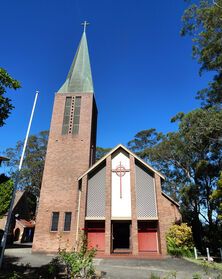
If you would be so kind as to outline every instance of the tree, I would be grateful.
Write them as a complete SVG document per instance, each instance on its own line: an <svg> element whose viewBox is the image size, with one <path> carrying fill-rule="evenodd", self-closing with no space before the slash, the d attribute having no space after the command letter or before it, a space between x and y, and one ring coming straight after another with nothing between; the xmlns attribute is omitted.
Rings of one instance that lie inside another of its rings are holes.
<svg viewBox="0 0 222 279"><path fill-rule="evenodd" d="M167 179L163 187L173 198L180 202L184 221L192 225L194 232L194 241L201 246L200 240L201 230L201 222L207 225L212 234L217 232L218 218L218 214L215 201L210 197L216 188L218 179L222 166L222 143L220 139L222 138L222 111L219 111L214 108L209 109L197 109L187 114L180 113L172 119L179 122L178 131L169 133L165 135L158 133L154 129L148 130L147 137L149 138L137 137L142 133L138 133L134 139L129 142L129 147L134 150L138 150L140 156L151 164L165 175ZM144 137L144 130L142 134ZM210 238L209 232L208 239Z"/></svg>
<svg viewBox="0 0 222 279"><path fill-rule="evenodd" d="M8 118L11 111L14 107L11 102L11 99L7 97L5 97L6 90L7 88L16 90L17 89L21 87L20 83L9 75L5 69L1 68L0 69L0 127L4 125L5 124L5 120Z"/></svg>
<svg viewBox="0 0 222 279"><path fill-rule="evenodd" d="M103 156L104 156L112 149L110 148L96 147L96 161L100 160Z"/></svg>
<svg viewBox="0 0 222 279"><path fill-rule="evenodd" d="M222 102L222 30L222 0L200 0L198 4L192 4L186 9L182 18L183 24L181 32L182 35L192 35L193 46L192 50L194 59L195 57L200 65L200 69L199 73L201 74L205 71L214 73L213 80L209 83L208 87L201 90L197 93L197 98L201 100L203 107L217 106L221 108Z"/></svg>
<svg viewBox="0 0 222 279"><path fill-rule="evenodd" d="M9 180L9 179L1 183L0 184L0 218L7 212L9 208L12 195L13 189L13 184L12 180Z"/></svg>
<svg viewBox="0 0 222 279"><path fill-rule="evenodd" d="M213 191L211 198L216 202L218 207L217 206L218 210L218 217L221 221L222 219L222 173L221 171L220 178L218 181L217 189Z"/></svg>
<svg viewBox="0 0 222 279"><path fill-rule="evenodd" d="M128 147L139 156L142 158L144 158L148 159L147 156L149 152L162 138L162 133L159 133L153 128L147 130L143 130L137 133L134 137L134 139L128 142Z"/></svg>
<svg viewBox="0 0 222 279"><path fill-rule="evenodd" d="M28 140L24 159L22 168L20 172L19 181L19 188L31 192L34 196L39 197L42 179L43 172L46 153L48 138L48 131L43 131L36 135L31 135ZM23 146L23 142L18 141L15 148L8 148L5 153L8 158L10 159L7 163L11 169L10 173L13 177L15 173L17 167L19 163L21 151Z"/></svg>

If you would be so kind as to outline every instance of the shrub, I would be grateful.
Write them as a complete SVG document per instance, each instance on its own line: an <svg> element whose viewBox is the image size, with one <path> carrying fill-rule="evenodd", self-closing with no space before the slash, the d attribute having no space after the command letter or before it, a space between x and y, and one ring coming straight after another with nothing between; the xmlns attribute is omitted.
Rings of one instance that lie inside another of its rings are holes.
<svg viewBox="0 0 222 279"><path fill-rule="evenodd" d="M151 273L150 279L160 279L160 276L153 273Z"/></svg>
<svg viewBox="0 0 222 279"><path fill-rule="evenodd" d="M59 274L60 268L60 262L58 257L54 257L56 258L53 258L47 266L47 270L48 276L50 279L51 277L54 278Z"/></svg>
<svg viewBox="0 0 222 279"><path fill-rule="evenodd" d="M65 250L60 251L59 253L59 257L62 263L64 263L66 267L66 271L69 278L73 279L74 278L91 278L95 273L94 267L93 264L93 259L96 253L96 249L88 249L88 244L86 236L83 234L81 237L79 245L79 249L76 250L78 251L68 252Z"/></svg>
<svg viewBox="0 0 222 279"><path fill-rule="evenodd" d="M169 230L166 236L167 246L168 253L175 256L184 256L191 257L192 255L192 251L194 246L193 244L192 231L190 227L185 223L180 224L182 225L173 225Z"/></svg>
<svg viewBox="0 0 222 279"><path fill-rule="evenodd" d="M13 274L7 279L22 279L22 277L23 279L22 274L20 274L14 271Z"/></svg>

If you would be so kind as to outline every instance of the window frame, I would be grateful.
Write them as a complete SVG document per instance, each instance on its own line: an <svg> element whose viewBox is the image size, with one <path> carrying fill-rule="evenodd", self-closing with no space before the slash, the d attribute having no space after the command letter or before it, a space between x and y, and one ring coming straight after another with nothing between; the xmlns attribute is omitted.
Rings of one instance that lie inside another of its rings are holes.
<svg viewBox="0 0 222 279"><path fill-rule="evenodd" d="M58 211L53 211L51 214L51 221L50 232L58 232L59 228L59 220L60 212ZM54 223L53 222L55 214L58 214L57 222L56 226L56 230L52 229L55 227L53 227Z"/></svg>
<svg viewBox="0 0 222 279"><path fill-rule="evenodd" d="M64 218L63 231L65 232L69 232L71 231L72 217L72 212L70 211L66 211L68 212L64 212ZM69 219L66 219L66 217L67 217L70 216ZM66 229L67 223L68 225L68 229Z"/></svg>

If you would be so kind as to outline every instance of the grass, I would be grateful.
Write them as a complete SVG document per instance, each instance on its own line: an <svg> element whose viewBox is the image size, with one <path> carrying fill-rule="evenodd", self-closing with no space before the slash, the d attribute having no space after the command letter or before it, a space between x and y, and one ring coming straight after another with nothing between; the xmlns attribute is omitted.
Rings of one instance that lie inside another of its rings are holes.
<svg viewBox="0 0 222 279"><path fill-rule="evenodd" d="M205 260L201 259L197 259L184 257L184 259L190 262L194 263L203 267L206 266L204 267L210 268L216 270L222 271L222 263L213 262L209 262Z"/></svg>

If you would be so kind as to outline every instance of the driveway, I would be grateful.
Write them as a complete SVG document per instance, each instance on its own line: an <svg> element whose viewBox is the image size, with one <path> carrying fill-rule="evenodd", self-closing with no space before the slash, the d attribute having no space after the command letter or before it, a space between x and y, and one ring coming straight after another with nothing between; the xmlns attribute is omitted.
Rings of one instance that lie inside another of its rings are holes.
<svg viewBox="0 0 222 279"><path fill-rule="evenodd" d="M148 279L151 274L159 275L163 278L171 278L184 279L193 278L193 275L197 273L201 275L203 279L204 278L209 278L209 275L206 275L202 267L182 259L172 258L163 259L159 260L133 259L104 259L94 259L95 266L97 271L102 271L104 274L103 278L112 279L122 279L120 278L134 279L141 278ZM24 265L29 264L33 267L39 267L48 264L55 255L37 254L31 254L31 248L10 248L5 250L5 257L13 259L14 264L20 265L22 264ZM213 269L210 273L212 278L216 278L217 273Z"/></svg>

